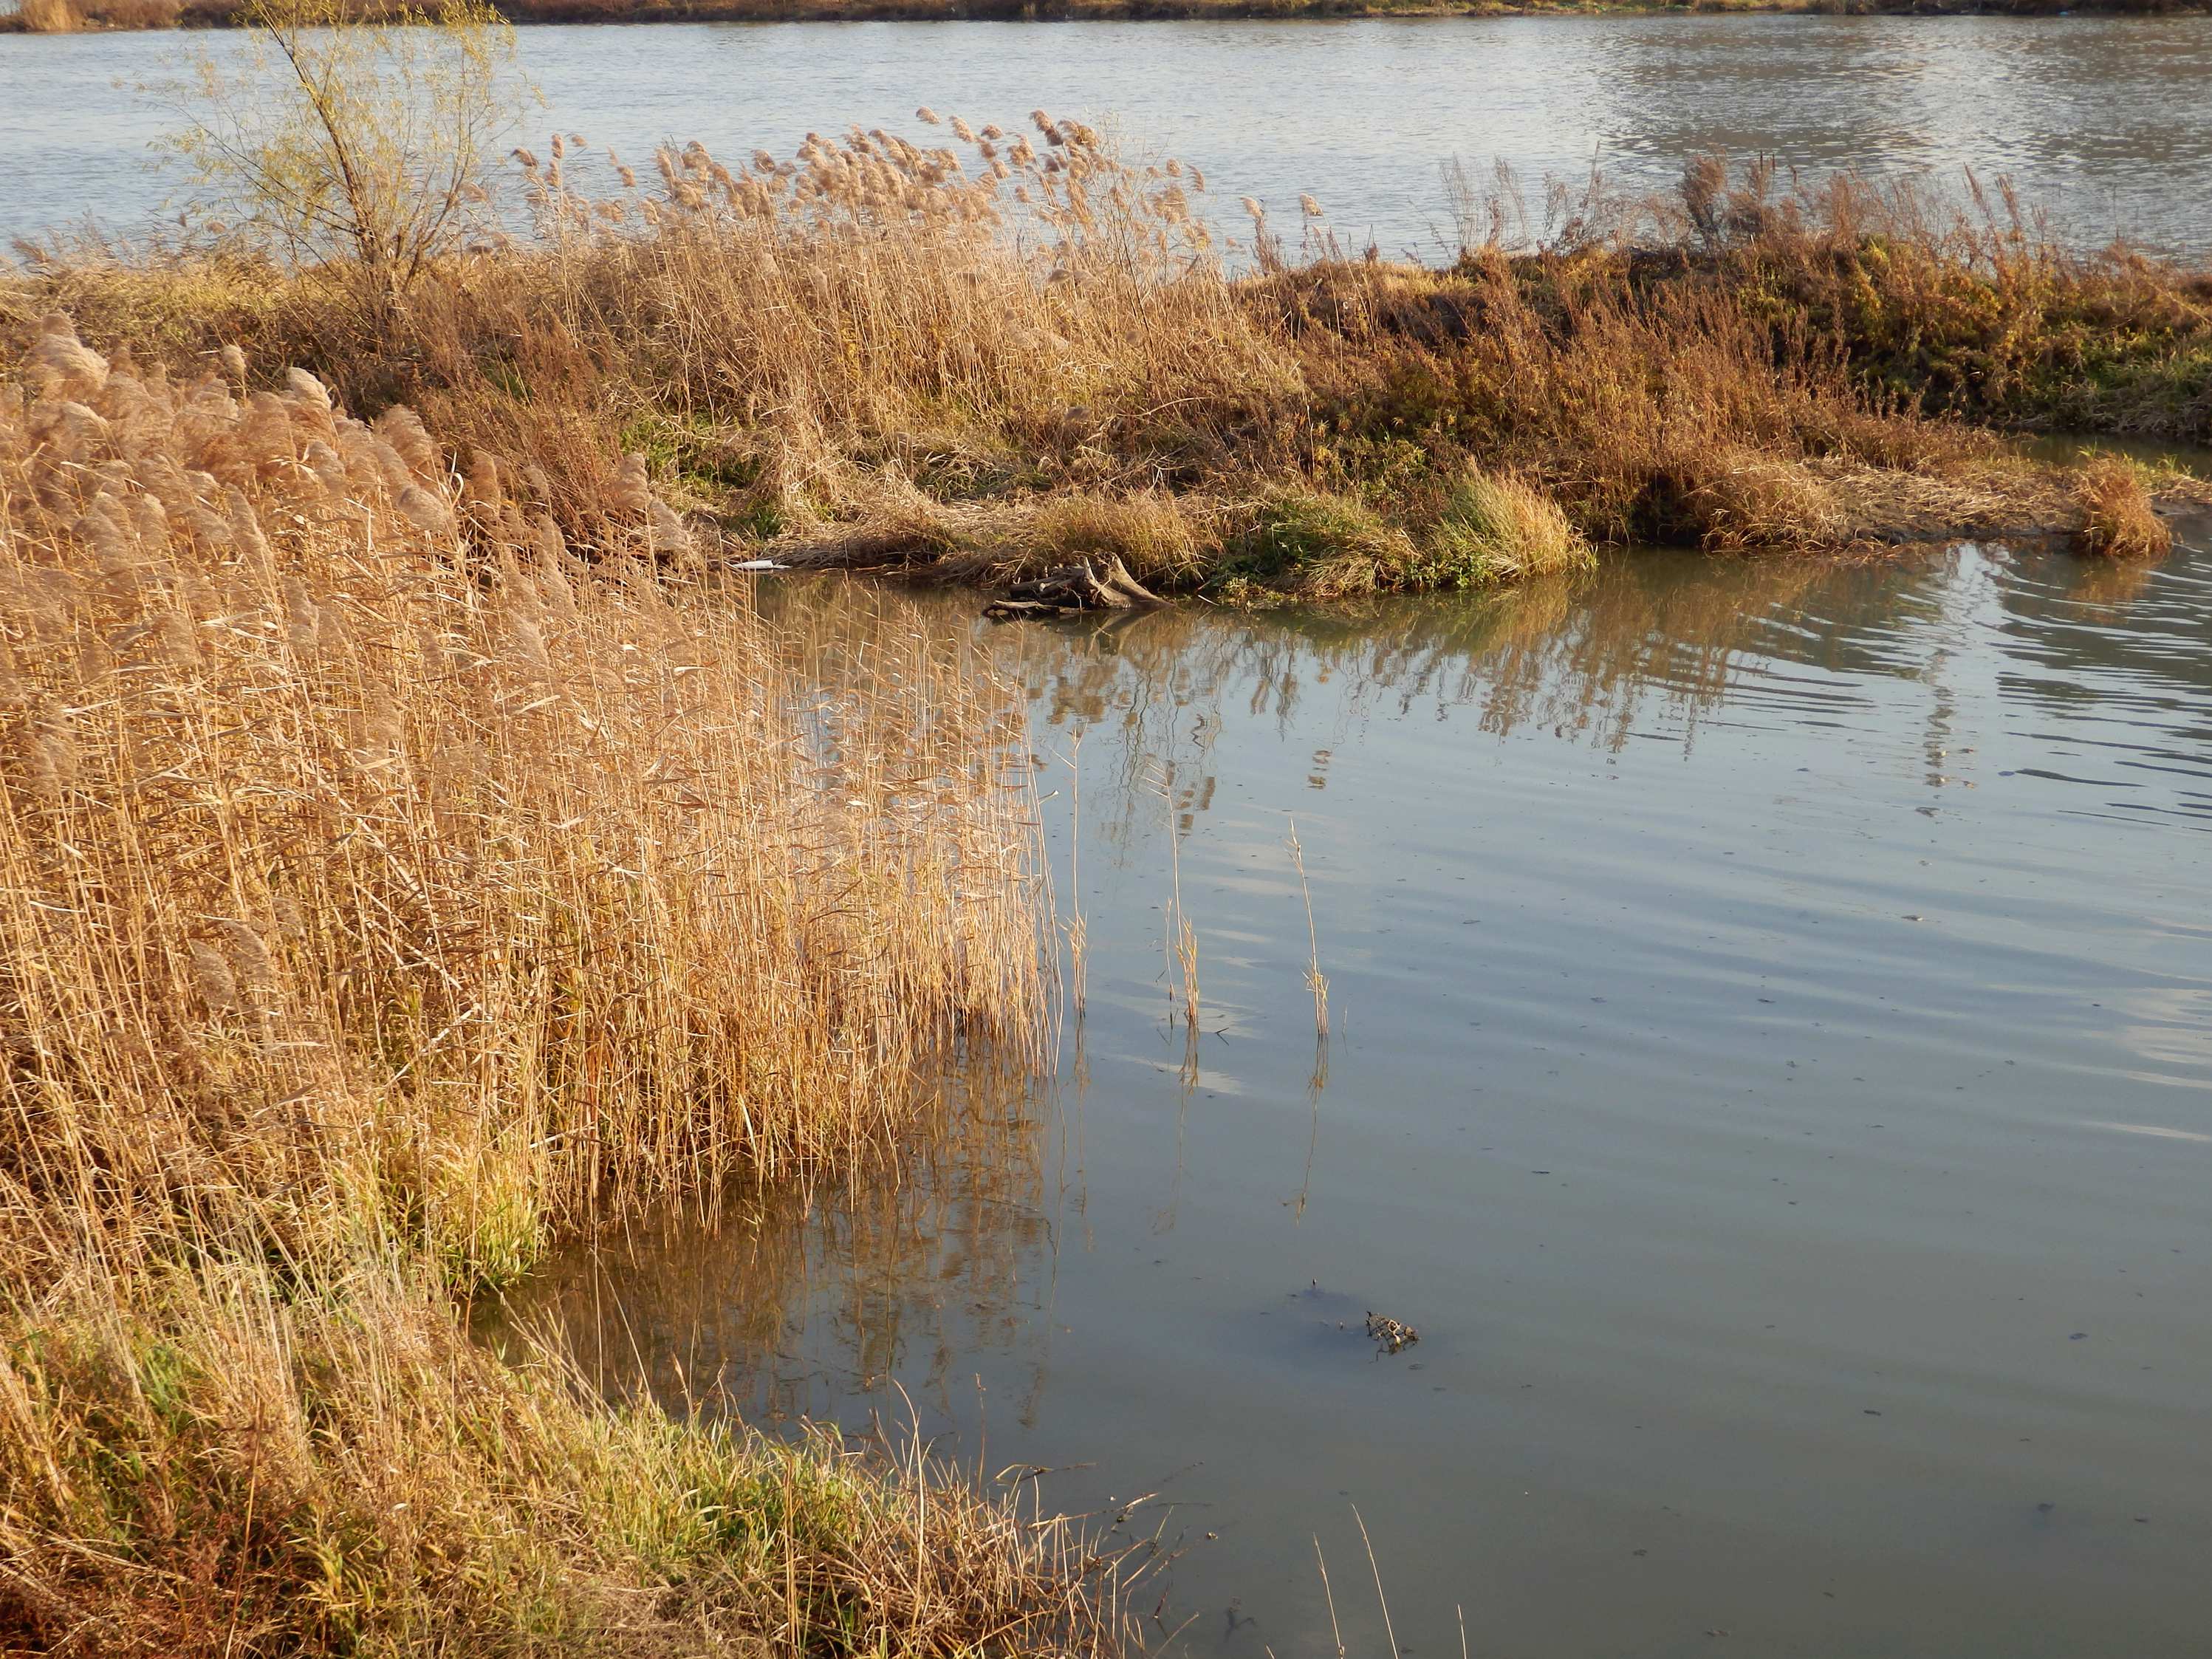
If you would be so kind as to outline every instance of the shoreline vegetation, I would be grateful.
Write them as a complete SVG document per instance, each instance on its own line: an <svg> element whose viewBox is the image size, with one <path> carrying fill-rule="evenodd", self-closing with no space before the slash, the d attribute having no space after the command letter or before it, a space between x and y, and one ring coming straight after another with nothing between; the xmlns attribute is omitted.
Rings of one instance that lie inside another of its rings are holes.
<svg viewBox="0 0 2212 1659"><path fill-rule="evenodd" d="M482 191L484 136L504 122L503 31L459 0L429 28L331 30L307 10L268 20L304 91L300 104L215 88L187 150L243 191L252 225L188 257L84 270L155 301L98 347L37 292L56 272L0 276L0 1646L13 1651L173 1655L1107 1654L1121 1647L1121 1595L1146 1568L1115 1531L1045 1513L1034 1481L942 1465L919 1437L767 1438L727 1416L708 1376L657 1402L647 1376L588 1374L550 1329L478 1340L475 1317L570 1242L678 1212L711 1228L726 1191L809 1192L910 1168L957 1109L961 1067L988 1067L1023 1097L1050 1053L1048 906L1019 694L890 594L864 653L765 618L648 474L578 420L562 449L473 442L461 465L403 398L401 362L471 261L447 239ZM168 331L271 280L294 325L323 311L371 378L340 385L226 341L203 352Z"/></svg>
<svg viewBox="0 0 2212 1659"><path fill-rule="evenodd" d="M2010 434L2050 433L2212 446L2212 274L2114 248L2074 251L2001 188L1952 199L1846 179L1787 185L1769 165L1698 161L1665 198L1448 178L1461 251L1444 266L1407 264L1341 246L1311 196L1285 230L1252 198L1223 204L1195 167L1121 160L1086 128L1036 110L1024 125L977 127L921 111L923 143L878 129L728 164L697 144L665 148L641 170L566 134L507 163L532 228L485 220L467 244L364 287L356 253L288 264L216 224L169 251L33 248L0 293L0 338L59 312L88 340L186 372L228 349L308 369L357 410L408 404L457 468L479 450L537 481L529 505L588 550L647 481L712 555L1004 584L1091 557L1156 591L1237 602L1477 586L1588 562L1600 548L1661 544L1724 553L1876 556L1901 546L1992 536L2061 537L2099 553L2162 551L2162 508L2204 504L2212 489L2188 471L2102 457L2086 472L2027 457Z"/></svg>
<svg viewBox="0 0 2212 1659"><path fill-rule="evenodd" d="M942 21L1266 21L1412 17L1602 16L1761 13L1861 16L2202 15L2212 8L2205 0L502 0L500 14L515 24ZM17 11L0 15L0 33L236 27L246 21L251 0L20 0ZM355 9L366 19L382 15L374 0L358 0Z"/></svg>

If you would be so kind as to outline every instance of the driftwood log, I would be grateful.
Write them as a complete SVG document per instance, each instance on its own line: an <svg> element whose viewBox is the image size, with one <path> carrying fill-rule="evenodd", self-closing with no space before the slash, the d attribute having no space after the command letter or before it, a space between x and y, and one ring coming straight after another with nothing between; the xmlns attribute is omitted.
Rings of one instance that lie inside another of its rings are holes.
<svg viewBox="0 0 2212 1659"><path fill-rule="evenodd" d="M994 620L1057 617L1087 611L1158 606L1165 603L1136 581L1117 556L1100 569L1088 561L1054 568L1036 578L1012 585L1005 597L987 606L984 615Z"/></svg>

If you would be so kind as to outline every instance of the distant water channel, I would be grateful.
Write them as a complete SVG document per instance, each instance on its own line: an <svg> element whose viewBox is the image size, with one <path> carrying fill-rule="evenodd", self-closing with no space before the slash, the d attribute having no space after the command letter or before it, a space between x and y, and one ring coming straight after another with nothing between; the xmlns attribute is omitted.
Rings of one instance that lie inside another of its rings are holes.
<svg viewBox="0 0 2212 1659"><path fill-rule="evenodd" d="M1663 187L1698 153L1769 154L1790 169L1927 176L1955 188L1970 167L1987 184L2004 175L2084 242L2124 235L2165 252L2212 251L2212 18L2041 19L1662 15L1634 18L1437 19L1283 23L715 25L524 29L522 57L549 101L523 137L538 145L555 125L642 161L659 141L697 139L734 160L762 147L787 155L806 131L887 125L914 131L916 106L1017 125L1033 106L1118 129L1133 152L1172 152L1203 167L1237 225L1236 195L1259 195L1285 225L1297 223L1298 192L1316 192L1345 242L1433 257L1453 234L1439 167L1456 156L1481 179L1503 159L1532 187L1548 176L1582 182L1595 166L1623 186ZM161 98L138 89L173 78L184 50L239 51L235 35L0 36L0 140L11 162L0 199L0 240L94 218L126 232L152 222L176 180L147 168L148 144L176 118Z"/></svg>
<svg viewBox="0 0 2212 1659"><path fill-rule="evenodd" d="M1183 1552L1141 1605L1188 1654L1328 1659L1317 1535L1352 1653L1388 1652L1352 1506L1371 1534L1402 1650L1455 1655L1461 1607L1475 1655L2173 1656L2203 1651L2212 1620L2212 551L2197 545L2147 571L1984 548L1869 568L1641 556L1580 585L1330 612L1176 611L1083 626L978 623L972 597L926 599L927 625L969 635L1025 690L1061 908L1089 925L1089 1005L1048 1085L957 1079L939 1141L896 1183L738 1206L717 1231L678 1223L559 1262L524 1301L607 1381L774 1423L907 1421L969 1463L1045 1466L1048 1503L1086 1510L1158 1493L1128 1523ZM1200 960L1197 1037L1173 1023L1163 935L1175 837ZM767 590L772 608L864 639L880 602L836 578ZM1333 1022L1319 1045L1304 979L1307 917L1285 838L1297 815ZM1418 1345L1382 1356L1358 1328L1370 1308L1416 1325Z"/></svg>

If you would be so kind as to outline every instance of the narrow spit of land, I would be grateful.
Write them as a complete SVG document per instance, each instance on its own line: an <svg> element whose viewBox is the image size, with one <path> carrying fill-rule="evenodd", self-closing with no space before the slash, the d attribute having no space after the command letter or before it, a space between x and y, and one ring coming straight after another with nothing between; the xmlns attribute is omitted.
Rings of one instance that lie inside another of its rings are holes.
<svg viewBox="0 0 2212 1659"><path fill-rule="evenodd" d="M21 337L59 311L92 343L189 369L227 347L313 371L363 410L406 402L450 456L496 455L532 483L531 504L586 547L634 520L642 477L720 553L1004 582L1084 559L1117 559L1147 588L1237 601L1474 586L1586 563L1603 546L1688 545L1715 552L1853 556L1972 536L2057 535L2095 553L2154 554L2168 539L2155 508L2205 499L2203 480L2106 456L2074 468L2025 459L2006 434L2041 431L2212 441L2212 275L2115 250L2078 253L2006 200L1952 202L1843 180L1784 191L1768 169L1697 163L1666 199L1554 196L1530 218L1515 199L1462 202L1462 222L1488 227L1441 269L1389 262L1340 246L1310 198L1299 224L1279 231L1252 201L1221 206L1196 167L1123 162L1086 127L1037 112L1002 129L921 110L911 139L880 130L728 164L698 145L664 149L647 174L563 137L514 160L538 234L438 260L399 298L369 301L339 266L289 270L220 243L154 262L39 256L0 292L0 327Z"/></svg>
<svg viewBox="0 0 2212 1659"><path fill-rule="evenodd" d="M2002 15L2033 17L2071 14L2166 15L2205 12L2201 0L504 0L498 9L514 23L895 21L1051 21L1267 20L1398 17L1477 17L1739 13L1862 15ZM239 22L242 7L233 0L23 0L19 10L0 17L0 32L66 32L82 30L230 27ZM362 15L381 15L392 9L363 0Z"/></svg>

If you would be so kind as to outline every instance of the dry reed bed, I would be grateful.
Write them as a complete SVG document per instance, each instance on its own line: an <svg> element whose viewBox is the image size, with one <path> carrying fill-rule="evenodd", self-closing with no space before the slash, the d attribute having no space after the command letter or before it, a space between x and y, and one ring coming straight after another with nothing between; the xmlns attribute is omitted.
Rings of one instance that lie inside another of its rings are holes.
<svg viewBox="0 0 2212 1659"><path fill-rule="evenodd" d="M809 696L742 598L699 583L681 526L641 487L629 553L587 568L487 456L450 492L434 447L404 409L368 427L343 417L304 373L281 395L110 372L54 319L32 356L47 395L11 417L6 469L14 694L9 969L33 1054L66 1056L70 1088L167 1109L101 1154L87 1212L194 1181L204 1127L244 1102L356 1098L382 1138L317 1135L359 1166L272 1171L276 1188L410 1193L439 1246L488 1267L535 1236L525 1194L559 1225L598 1198L624 1205L738 1171L834 1159L898 1128L918 1064L965 1033L1023 1042L1038 1011L1019 797L996 775L1017 727L918 636L890 631L866 686ZM464 1081L471 1100L451 1143L434 1102ZM474 1212L438 1195L453 1171Z"/></svg>
<svg viewBox="0 0 2212 1659"><path fill-rule="evenodd" d="M516 338L558 318L566 348L610 365L640 354L659 366L644 424L672 416L666 457L711 504L715 476L743 477L738 516L818 556L942 563L951 574L1000 574L1073 553L1110 553L1169 586L1252 584L1330 596L1380 588L1471 585L1575 565L1587 539L1688 541L1723 551L1842 548L2061 521L2065 491L1981 435L1925 419L1866 386L1846 345L1757 313L1735 280L1632 281L1645 216L1618 211L1516 259L1493 237L1446 273L1342 258L1308 198L1300 262L1291 258L1257 203L1246 202L1257 278L1226 275L1193 199L1205 181L1170 161L1143 169L1115 159L1085 128L1036 112L1017 137L952 122L953 144L925 150L884 131L808 142L793 164L764 155L732 169L697 146L658 157L661 188L592 199L578 185L579 156L526 157L554 289L512 313ZM1870 204L1847 192L1825 204L1732 205L1713 245L1813 264L1866 230ZM1716 222L1694 176L1661 231L1680 242ZM1470 504L1552 495L1571 522Z"/></svg>
<svg viewBox="0 0 2212 1659"><path fill-rule="evenodd" d="M2017 460L1972 420L2057 421L2184 438L2212 436L2212 302L2203 279L2127 256L2074 257L2008 199L1942 205L1912 191L1843 182L1785 192L1768 168L1692 165L1676 198L1554 198L1549 225L1510 222L1510 183L1490 193L1456 268L1444 273L1344 257L1309 197L1295 254L1249 198L1250 278L1226 273L1199 212L1205 179L1173 162L1138 168L1040 110L1017 139L951 123L953 143L925 151L880 131L728 169L696 145L659 157L662 189L589 201L555 158L530 170L540 212L557 246L568 334L605 362L677 335L680 419L760 469L744 499L753 521L842 556L943 561L950 574L998 574L1073 553L1112 553L1168 586L1261 582L1328 597L1377 588L1472 586L1575 565L1584 539L1688 543L1717 551L1856 550L1972 533L2074 527L2066 481ZM1572 520L1565 528L1509 514L1509 538L1468 536L1471 499L1550 495Z"/></svg>
<svg viewBox="0 0 2212 1659"><path fill-rule="evenodd" d="M1019 718L1000 691L909 629L822 680L732 592L703 580L683 526L642 487L608 509L591 566L568 552L530 477L481 455L459 482L406 410L355 422L309 374L247 393L241 356L191 382L94 355L56 315L0 388L0 1638L106 1651L646 1650L686 1644L1000 1650L1097 1640L1104 1625L1079 1545L910 1462L888 1479L824 1444L788 1452L648 1412L606 1412L551 1359L511 1370L471 1347L451 1292L521 1271L559 1229L680 1194L703 1206L729 1175L799 1176L890 1147L928 1111L925 1073L953 1044L1033 1053L1041 1010L1031 827L1011 767Z"/></svg>

